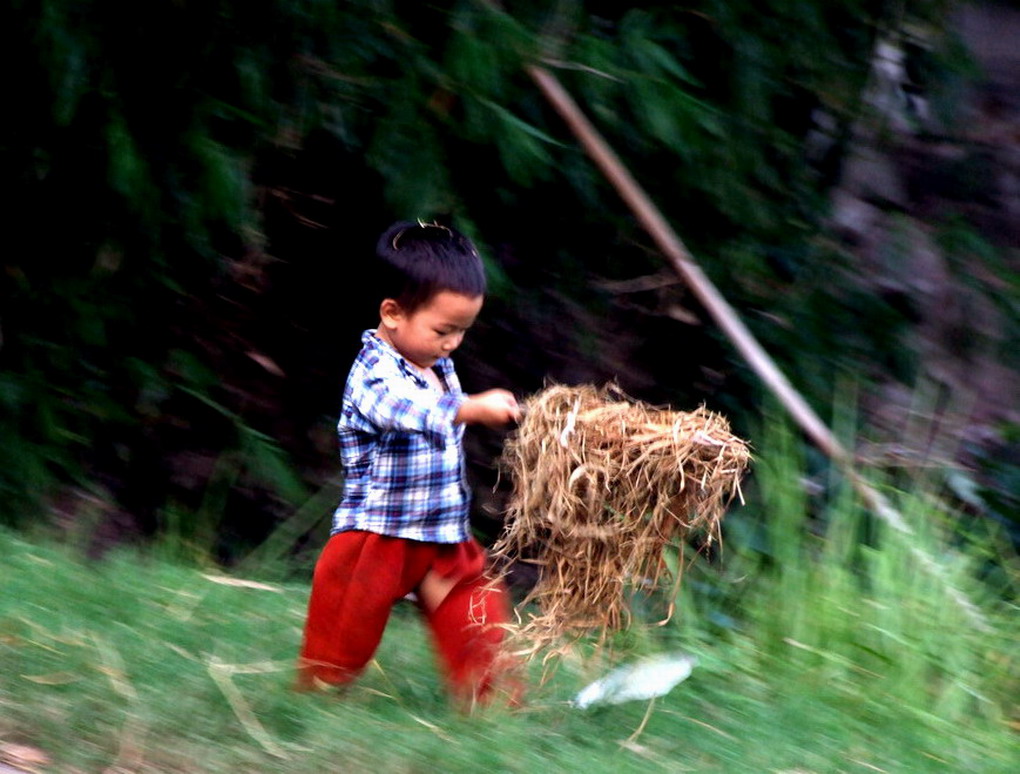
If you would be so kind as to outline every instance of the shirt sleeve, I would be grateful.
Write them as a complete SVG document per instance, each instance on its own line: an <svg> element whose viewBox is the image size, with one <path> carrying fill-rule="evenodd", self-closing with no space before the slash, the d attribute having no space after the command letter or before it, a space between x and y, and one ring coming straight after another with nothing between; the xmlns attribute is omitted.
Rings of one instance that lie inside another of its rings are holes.
<svg viewBox="0 0 1020 774"><path fill-rule="evenodd" d="M439 446L445 445L445 437L453 425L457 413L467 396L459 390L450 391L437 396L434 392L393 383L390 379L379 377L368 377L363 383L355 402L358 413L379 430L422 433Z"/></svg>

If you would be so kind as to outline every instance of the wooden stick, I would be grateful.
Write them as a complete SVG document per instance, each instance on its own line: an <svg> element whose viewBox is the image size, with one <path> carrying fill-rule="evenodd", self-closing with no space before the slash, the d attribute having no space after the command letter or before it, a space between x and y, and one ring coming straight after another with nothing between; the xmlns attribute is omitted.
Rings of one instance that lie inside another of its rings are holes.
<svg viewBox="0 0 1020 774"><path fill-rule="evenodd" d="M896 508L855 469L853 458L781 371L708 277L693 260L683 243L648 196L553 74L538 65L529 65L525 69L656 243L672 267L687 285L751 367L810 439L835 462L870 509L898 533L906 537L913 536L913 531ZM948 592L978 627L987 630L988 625L978 608L946 578L940 566L924 551L908 543L908 547L926 571L941 578Z"/></svg>
<svg viewBox="0 0 1020 774"><path fill-rule="evenodd" d="M829 429L791 384L708 277L694 261L679 238L613 151L590 123L557 79L544 68L533 66L528 68L529 74L568 125L656 243L669 262L752 368L775 394L805 432L829 457L846 459L848 454Z"/></svg>

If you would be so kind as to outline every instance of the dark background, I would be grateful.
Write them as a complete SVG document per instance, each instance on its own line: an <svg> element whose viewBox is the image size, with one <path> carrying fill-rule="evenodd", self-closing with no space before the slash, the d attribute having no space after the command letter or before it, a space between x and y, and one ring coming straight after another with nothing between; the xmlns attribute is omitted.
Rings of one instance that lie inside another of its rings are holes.
<svg viewBox="0 0 1020 774"><path fill-rule="evenodd" d="M293 521L289 551L315 545L339 477L332 432L343 378L378 307L362 279L377 235L396 218L445 218L475 239L486 260L492 289L481 317L455 358L466 390L503 386L523 397L547 383L616 382L636 398L684 409L706 402L752 442L771 406L765 391L661 257L525 73L524 64L541 60L557 74L673 224L699 262L798 388L827 420L839 403L856 404L856 449L865 462L904 476L935 467L967 512L1018 529L1020 265L1018 258L1018 63L1009 42L1020 25L1016 3L852 2L547 3L417 2L113 2L8 2L0 16L7 117L0 130L0 173L8 188L0 285L0 521L23 528L47 525L84 536L94 552L126 540L175 539L195 552L234 562L324 492L318 511ZM489 538L499 530L503 486L494 491L501 433L472 429L468 440L478 532Z"/></svg>

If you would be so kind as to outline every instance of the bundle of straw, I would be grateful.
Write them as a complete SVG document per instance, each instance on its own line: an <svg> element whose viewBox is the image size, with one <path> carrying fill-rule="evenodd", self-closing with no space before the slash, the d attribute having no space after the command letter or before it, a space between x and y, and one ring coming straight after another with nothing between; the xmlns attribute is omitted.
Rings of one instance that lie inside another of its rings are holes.
<svg viewBox="0 0 1020 774"><path fill-rule="evenodd" d="M504 531L492 550L495 557L505 563L521 559L539 564L539 579L518 608L538 609L511 628L509 643L529 658L551 645L569 643L593 632L605 636L630 624L628 594L634 590L651 591L673 580L668 617L680 585L684 541L698 536L707 544L719 538L721 518L728 503L740 492L739 483L751 458L746 443L730 433L726 419L701 407L690 414L659 408L627 398L616 386L549 386L525 400L523 421L505 443L500 463L514 483ZM678 571L670 572L663 557L668 546L678 546Z"/></svg>

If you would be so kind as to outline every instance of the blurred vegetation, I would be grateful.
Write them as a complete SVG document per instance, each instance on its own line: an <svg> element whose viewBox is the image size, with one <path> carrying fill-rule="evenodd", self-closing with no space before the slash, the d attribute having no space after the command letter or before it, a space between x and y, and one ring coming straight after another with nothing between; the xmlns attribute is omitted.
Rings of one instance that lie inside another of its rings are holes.
<svg viewBox="0 0 1020 774"><path fill-rule="evenodd" d="M241 577L166 561L165 544L151 544L143 551L119 548L101 562L89 562L67 547L31 541L0 527L7 585L0 599L0 739L46 754L54 771L343 771L658 772L868 771L1005 773L1015 771L1017 692L1020 687L1015 600L1020 567L1005 541L988 530L961 542L955 532L955 517L935 482L918 482L910 491L888 491L917 533L908 539L869 517L848 489L835 481L831 494L810 498L799 483L807 472L797 439L773 419L760 431L760 464L749 506L732 514L723 562L696 561L687 568L678 612L666 626L652 623L662 617L666 601L656 594L638 595L636 623L597 658L582 646L546 674L533 662L526 704L514 712L497 706L467 716L447 706L424 628L411 604L398 605L376 659L363 677L341 696L298 694L288 690L307 599L307 583L288 583L289 567L268 561ZM569 703L579 690L621 660L677 650L699 659L690 677L662 698L580 710ZM974 617L956 604L954 593L964 593L974 601ZM913 550L937 558L935 578Z"/></svg>
<svg viewBox="0 0 1020 774"><path fill-rule="evenodd" d="M893 299L844 283L853 257L821 225L855 126L861 120L875 41L910 22L942 41L949 2L699 0L690 4L581 2L533 3L276 0L124 4L90 0L13 0L0 13L0 56L8 73L10 116L0 131L0 170L10 186L0 296L0 522L24 525L45 511L104 542L158 534L227 560L247 551L296 510L336 485L332 431L341 385L361 330L374 324L375 303L359 287L362 267L380 230L397 217L449 217L482 247L492 280L490 302L457 360L466 387L535 390L548 378L566 382L615 380L638 397L681 407L707 399L746 433L762 399L757 386L680 286L665 279L650 243L528 80L521 64L540 60L551 66L622 155L723 291L816 406L828 406L839 374L853 371L863 382L889 372L909 382L916 366L904 341L911 318ZM926 83L948 96L964 75L961 55L940 43L925 54ZM1016 278L983 258L988 287L1011 281L1004 314L1018 317ZM478 435L470 450L483 480L500 438ZM1015 510L998 485L1016 475L1009 465L984 480L1001 511ZM823 152L811 150L819 111L830 117ZM972 250L998 253L963 223Z"/></svg>

